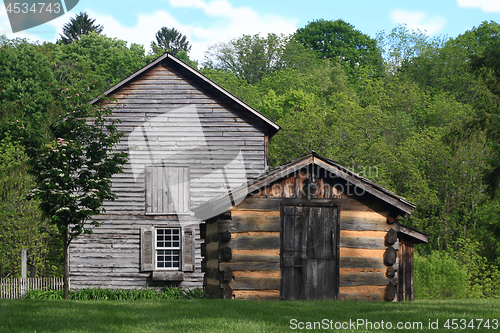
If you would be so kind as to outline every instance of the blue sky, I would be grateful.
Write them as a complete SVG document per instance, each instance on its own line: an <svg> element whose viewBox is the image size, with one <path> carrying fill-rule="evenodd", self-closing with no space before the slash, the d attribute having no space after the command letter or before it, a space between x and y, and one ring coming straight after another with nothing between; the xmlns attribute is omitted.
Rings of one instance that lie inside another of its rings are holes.
<svg viewBox="0 0 500 333"><path fill-rule="evenodd" d="M400 24L405 24L410 28L426 31L428 35L445 35L453 38L484 21L494 21L500 24L500 0L421 0L417 1L393 0L290 0L284 1L262 0L87 0L80 0L77 6L68 13L52 21L19 33L12 33L4 5L0 7L0 34L4 34L9 38L21 37L32 40L55 42L65 23L73 16L81 11L87 11L98 23L104 26L103 34L133 43L143 44L147 52L156 32L163 26L176 28L187 36L192 45L191 58L201 61L208 46L246 34L291 33L317 19L333 20L342 19L369 36L375 37L379 30L389 32Z"/></svg>

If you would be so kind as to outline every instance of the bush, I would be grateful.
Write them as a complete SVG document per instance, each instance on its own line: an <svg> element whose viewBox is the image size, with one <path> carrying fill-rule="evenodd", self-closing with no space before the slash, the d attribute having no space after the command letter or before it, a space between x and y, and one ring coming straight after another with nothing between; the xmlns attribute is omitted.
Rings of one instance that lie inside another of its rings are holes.
<svg viewBox="0 0 500 333"><path fill-rule="evenodd" d="M153 300L164 299L186 299L205 298L205 294L203 290L199 288L191 290L185 290L172 286L170 287L165 287L160 290L147 288L135 289L114 289L92 288L86 288L75 291L70 291L69 295L69 299L74 300L140 300L149 299ZM29 290L25 296L28 299L63 299L63 290L49 290Z"/></svg>
<svg viewBox="0 0 500 333"><path fill-rule="evenodd" d="M450 298L463 298L468 296L469 290L467 271L466 267L461 265L446 252L440 252L434 251L426 257L415 254L414 259L414 282L415 298L427 298L431 299Z"/></svg>

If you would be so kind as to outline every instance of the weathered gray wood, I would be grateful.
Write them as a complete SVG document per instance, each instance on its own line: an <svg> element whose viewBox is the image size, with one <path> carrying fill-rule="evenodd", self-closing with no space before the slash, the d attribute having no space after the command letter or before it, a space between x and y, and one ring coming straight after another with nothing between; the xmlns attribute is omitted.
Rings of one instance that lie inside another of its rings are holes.
<svg viewBox="0 0 500 333"><path fill-rule="evenodd" d="M339 272L338 261L338 242L339 237L338 220L338 210L336 206L323 205L319 206L311 206L307 205L303 206L286 205L282 206L281 214L282 218L281 231L281 269L282 283L280 292L281 298L286 300L303 299L337 299L339 290L338 277Z"/></svg>
<svg viewBox="0 0 500 333"><path fill-rule="evenodd" d="M184 227L182 230L183 235L182 236L182 270L187 272L191 272L195 271L195 231L193 227Z"/></svg>
<svg viewBox="0 0 500 333"><path fill-rule="evenodd" d="M370 269L385 268L383 259L375 257L340 257L340 268L365 268Z"/></svg>
<svg viewBox="0 0 500 333"><path fill-rule="evenodd" d="M233 289L228 285L223 289L222 296L223 294L223 299L232 299L232 293Z"/></svg>
<svg viewBox="0 0 500 333"><path fill-rule="evenodd" d="M382 294L380 293L368 293L356 292L354 293L339 293L339 299L342 300L346 300L365 301L383 301L384 299Z"/></svg>
<svg viewBox="0 0 500 333"><path fill-rule="evenodd" d="M393 247L388 247L384 254L384 261L386 265L391 266L396 262L397 254L398 250L397 252Z"/></svg>
<svg viewBox="0 0 500 333"><path fill-rule="evenodd" d="M345 287L350 286L373 285L378 285L382 286L387 284L389 280L383 273L377 272L365 272L361 273L340 274L340 286Z"/></svg>
<svg viewBox="0 0 500 333"><path fill-rule="evenodd" d="M227 267L231 267L233 271L234 270L255 270L276 271L280 269L280 259L278 255L233 255L231 260L228 262L222 262L218 265L221 271Z"/></svg>
<svg viewBox="0 0 500 333"><path fill-rule="evenodd" d="M388 232L385 237L386 243L389 245L391 245L397 242L398 238L397 237L397 232L395 229L391 228Z"/></svg>
<svg viewBox="0 0 500 333"><path fill-rule="evenodd" d="M341 230L369 231L385 231L390 228L383 220L379 219L375 219L367 218L360 216L348 216L340 218L340 224Z"/></svg>
<svg viewBox="0 0 500 333"><path fill-rule="evenodd" d="M280 245L280 236L262 236L258 235L254 236L241 235L231 239L231 241L227 243L230 248L235 249L246 249L250 250L255 249L279 249Z"/></svg>
<svg viewBox="0 0 500 333"><path fill-rule="evenodd" d="M250 210L273 211L279 211L281 204L292 205L306 202L303 199L297 200L282 198L270 198L248 197L238 205L238 209L243 210ZM344 210L367 211L373 212L374 210L367 206L351 198L340 199L336 198L324 198L322 199L318 199L308 200L309 202L338 205L340 210L344 211Z"/></svg>
<svg viewBox="0 0 500 333"><path fill-rule="evenodd" d="M263 231L278 232L280 231L280 216L265 216L246 214L244 215L236 215L232 217L232 220L227 220L219 221L219 230L227 230L231 232Z"/></svg>
<svg viewBox="0 0 500 333"><path fill-rule="evenodd" d="M221 249L221 257L222 261L226 261L226 262L231 260L232 258L232 252L230 247L228 246L226 246Z"/></svg>
<svg viewBox="0 0 500 333"><path fill-rule="evenodd" d="M154 270L154 231L154 227L141 228L141 271L150 271Z"/></svg>
<svg viewBox="0 0 500 333"><path fill-rule="evenodd" d="M391 301L395 298L397 290L396 291L396 286L391 282L389 282L386 289L386 299L387 301Z"/></svg>
<svg viewBox="0 0 500 333"><path fill-rule="evenodd" d="M280 286L280 278L264 277L250 277L236 276L228 285L234 290L279 290Z"/></svg>
<svg viewBox="0 0 500 333"><path fill-rule="evenodd" d="M356 248L365 249L386 249L385 245L384 238L380 237L360 237L344 236L340 236L340 247Z"/></svg>
<svg viewBox="0 0 500 333"><path fill-rule="evenodd" d="M226 243L230 241L231 239L231 232L227 230L219 234L219 237L220 241Z"/></svg>
<svg viewBox="0 0 500 333"><path fill-rule="evenodd" d="M393 267L391 266L392 267L388 267L386 271L386 277L390 278L391 279L395 277L396 273Z"/></svg>
<svg viewBox="0 0 500 333"><path fill-rule="evenodd" d="M223 279L226 283L227 282L231 281L233 272L234 271L230 268L232 267L226 267L223 271Z"/></svg>
<svg viewBox="0 0 500 333"><path fill-rule="evenodd" d="M154 271L152 275L152 279L155 281L182 281L184 278L184 273L179 271Z"/></svg>

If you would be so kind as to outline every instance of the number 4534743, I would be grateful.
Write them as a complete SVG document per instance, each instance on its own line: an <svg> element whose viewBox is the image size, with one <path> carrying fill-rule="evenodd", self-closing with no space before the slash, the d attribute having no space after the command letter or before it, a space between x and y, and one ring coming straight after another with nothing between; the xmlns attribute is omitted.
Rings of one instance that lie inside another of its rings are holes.
<svg viewBox="0 0 500 333"><path fill-rule="evenodd" d="M453 329L453 330L470 328L471 329L488 329L497 330L499 326L498 319L491 319L493 320L488 319L484 320L485 319L472 319L469 321L465 319L447 319L443 327L447 329Z"/></svg>
<svg viewBox="0 0 500 333"><path fill-rule="evenodd" d="M12 13L18 14L19 13L40 13L45 12L58 14L61 10L61 6L59 2L53 3L48 3L35 3L31 4L27 3L9 3L6 8L6 10L9 14Z"/></svg>

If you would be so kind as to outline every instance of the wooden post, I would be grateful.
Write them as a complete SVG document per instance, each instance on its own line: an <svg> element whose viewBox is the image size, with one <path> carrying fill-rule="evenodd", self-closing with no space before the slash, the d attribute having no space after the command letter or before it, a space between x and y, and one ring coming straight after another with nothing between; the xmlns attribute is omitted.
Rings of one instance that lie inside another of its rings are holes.
<svg viewBox="0 0 500 333"><path fill-rule="evenodd" d="M27 290L26 291L27 277L27 250L26 248L22 248L21 255L21 297L25 295Z"/></svg>

